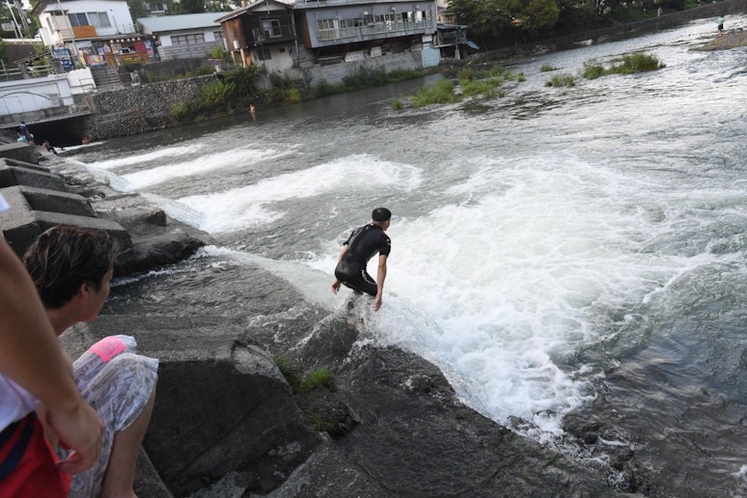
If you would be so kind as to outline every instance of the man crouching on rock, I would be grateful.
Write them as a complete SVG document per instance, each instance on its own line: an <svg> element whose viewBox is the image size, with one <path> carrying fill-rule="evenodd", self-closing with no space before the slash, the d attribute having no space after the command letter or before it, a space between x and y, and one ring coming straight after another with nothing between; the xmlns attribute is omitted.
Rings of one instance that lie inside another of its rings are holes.
<svg viewBox="0 0 747 498"><path fill-rule="evenodd" d="M133 486L137 456L149 423L154 403L158 360L135 354L136 341L130 336L119 335L104 338L86 351L73 365L74 380L84 399L97 411L105 426L101 453L93 468L73 476L69 497L135 497ZM94 320L102 308L109 293L114 264L114 243L107 233L59 225L43 233L25 254L23 261L33 280L57 337L74 324ZM54 448L57 444L53 433L47 430L47 436ZM39 411L42 416L44 409L40 406Z"/></svg>
<svg viewBox="0 0 747 498"><path fill-rule="evenodd" d="M391 222L391 213L389 209L382 207L372 210L372 222L355 230L343 244L335 271L335 279L332 285L332 290L336 295L342 283L353 290L358 294L366 293L374 297L373 308L376 312L381 308L384 283L387 271L387 259L391 250L391 240L385 232L389 227ZM377 282L367 273L367 263L378 251L379 257L378 261Z"/></svg>

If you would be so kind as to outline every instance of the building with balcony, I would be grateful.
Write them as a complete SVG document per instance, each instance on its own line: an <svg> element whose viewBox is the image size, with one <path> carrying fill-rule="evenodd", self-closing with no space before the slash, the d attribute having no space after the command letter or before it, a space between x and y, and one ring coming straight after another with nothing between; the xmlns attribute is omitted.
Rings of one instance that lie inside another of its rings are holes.
<svg viewBox="0 0 747 498"><path fill-rule="evenodd" d="M114 67L129 63L152 61L155 55L154 38L138 33L125 0L39 0L30 13L37 15L41 25L39 32L44 44L49 47L53 54L70 54L77 65L86 66L100 66L107 65Z"/></svg>
<svg viewBox="0 0 747 498"><path fill-rule="evenodd" d="M244 67L255 63L264 67L269 71L282 71L293 66L293 54L297 46L297 40L292 9L292 5L274 0L262 0L242 7L217 19L223 31L227 48L231 52L235 62L240 62Z"/></svg>
<svg viewBox="0 0 747 498"><path fill-rule="evenodd" d="M437 29L437 10L435 0L424 1L402 0L301 0L282 2L278 0L259 0L218 19L222 26L227 46L244 64L258 64L268 71L289 74L291 69L306 70L307 76L312 69L335 64L356 63L356 69L364 66L391 69L436 66L440 60L439 50L434 47ZM396 60L385 58L396 54L409 54Z"/></svg>

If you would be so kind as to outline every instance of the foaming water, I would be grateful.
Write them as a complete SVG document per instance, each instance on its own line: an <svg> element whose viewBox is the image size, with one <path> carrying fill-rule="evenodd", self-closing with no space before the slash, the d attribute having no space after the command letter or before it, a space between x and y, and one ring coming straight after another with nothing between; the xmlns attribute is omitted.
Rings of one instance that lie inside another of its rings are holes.
<svg viewBox="0 0 747 498"><path fill-rule="evenodd" d="M212 233L229 232L244 229L249 226L274 222L283 217L282 209L274 207L288 201L295 201L333 193L339 189L354 190L374 188L391 188L410 190L416 188L420 181L419 168L361 155L355 155L342 158L303 170L273 177L262 180L257 183L214 194L183 197L178 201L201 213L201 217L198 223L199 228Z"/></svg>
<svg viewBox="0 0 747 498"><path fill-rule="evenodd" d="M204 145L199 143L180 146L163 148L163 149L104 160L90 163L90 167L105 170L149 163L157 162L165 158L175 158L196 153L202 149Z"/></svg>
<svg viewBox="0 0 747 498"><path fill-rule="evenodd" d="M198 157L188 161L178 161L165 165L124 175L123 178L126 182L125 190L132 191L141 189L177 178L206 174L213 174L218 170L222 170L234 168L245 168L261 162L277 159L291 152L290 150L280 151L273 149L241 149L234 151L225 151L215 154Z"/></svg>
<svg viewBox="0 0 747 498"><path fill-rule="evenodd" d="M747 404L739 382L746 381L739 346L747 246L746 118L747 99L744 49L703 54L689 49L713 36L713 23L702 22L640 38L535 57L511 69L527 78L504 98L397 113L390 106L409 87L395 85L285 109L258 113L257 120L244 123L239 118L211 124L210 131L176 143L164 132L164 149L133 149L134 160L118 157L119 143L106 145L89 167L107 174L114 188L142 191L175 218L205 230L227 246L207 249L207 258L227 255L242 263L260 266L295 285L308 302L337 314L344 305L348 290L334 297L329 289L340 245L354 227L367 222L371 208L384 204L395 212L389 233L393 241L382 309L376 313L362 306L366 328L361 339L383 345L398 345L439 365L464 401L486 415L545 442L562 436L563 417L609 391L623 401L611 411L635 434L649 434L652 453L691 453L686 443L671 451L658 436L664 432L683 433L683 441L705 434L747 450L747 435L724 421ZM574 88L545 88L544 64L575 74L589 58L608 60L636 51L654 53L667 67L650 73L582 81ZM714 473L744 480L744 461L730 454L692 463L692 468L715 468ZM236 138L261 128L249 145L220 139L220 125ZM719 394L705 403L697 396L705 388ZM729 16L731 27L747 26L745 17ZM629 444L627 438L600 443L609 446ZM680 424L693 419L692 434ZM694 398L703 408L686 408Z"/></svg>

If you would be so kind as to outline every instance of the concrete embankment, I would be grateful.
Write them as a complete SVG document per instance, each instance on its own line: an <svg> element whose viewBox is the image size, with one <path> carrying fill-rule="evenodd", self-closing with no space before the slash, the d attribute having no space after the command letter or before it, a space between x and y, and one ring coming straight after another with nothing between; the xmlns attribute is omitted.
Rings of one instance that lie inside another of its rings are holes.
<svg viewBox="0 0 747 498"><path fill-rule="evenodd" d="M10 209L0 214L0 224L7 242L21 256L41 232L54 225L66 224L107 231L118 244L118 262L115 274L128 274L145 271L182 260L213 239L206 234L169 218L162 210L146 202L137 194L119 193L96 181L81 171L77 177L66 179L38 164L39 155L34 146L26 144L13 144L0 151L0 192L10 204ZM136 236L130 235L136 227Z"/></svg>

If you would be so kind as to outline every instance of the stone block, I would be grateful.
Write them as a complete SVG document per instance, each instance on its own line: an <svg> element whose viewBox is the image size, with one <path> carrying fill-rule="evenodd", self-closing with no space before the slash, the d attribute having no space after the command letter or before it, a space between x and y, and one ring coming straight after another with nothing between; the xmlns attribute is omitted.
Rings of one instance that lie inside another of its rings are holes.
<svg viewBox="0 0 747 498"><path fill-rule="evenodd" d="M31 163L38 163L39 154L36 149L36 147L28 143L18 142L7 144L0 144L0 156L8 157Z"/></svg>
<svg viewBox="0 0 747 498"><path fill-rule="evenodd" d="M63 181L59 176L43 171L38 168L33 168L21 166L9 166L5 160L5 164L0 164L0 188L18 185L22 185L61 191L67 191Z"/></svg>
<svg viewBox="0 0 747 498"><path fill-rule="evenodd" d="M0 192L11 207L7 211L0 213L0 225L7 242L20 257L41 233L52 226L62 224L107 231L117 243L120 252L127 251L133 247L129 233L120 225L113 221L95 217L92 210L85 199L78 195L27 187L14 186L12 187L0 188Z"/></svg>
<svg viewBox="0 0 747 498"><path fill-rule="evenodd" d="M32 210L56 212L84 216L95 217L96 213L87 200L82 196L75 194L51 190L32 187L23 186L15 188L19 188Z"/></svg>

